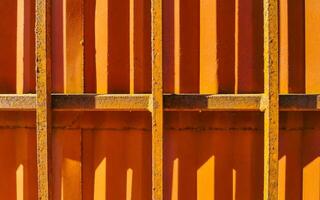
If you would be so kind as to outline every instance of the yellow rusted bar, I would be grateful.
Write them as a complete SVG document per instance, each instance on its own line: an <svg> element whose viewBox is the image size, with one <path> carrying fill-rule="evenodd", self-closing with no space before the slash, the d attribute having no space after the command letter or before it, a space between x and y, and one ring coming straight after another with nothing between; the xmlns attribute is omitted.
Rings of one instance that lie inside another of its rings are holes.
<svg viewBox="0 0 320 200"><path fill-rule="evenodd" d="M152 196L153 200L163 200L163 99L162 68L162 0L152 0L151 7L152 15L152 81L152 99L151 103L152 117L152 188Z"/></svg>
<svg viewBox="0 0 320 200"><path fill-rule="evenodd" d="M51 122L51 93L50 95L51 87L51 68L50 35L50 0L36 0L36 67L37 71L36 76L36 105L37 137L37 155L38 189L38 200L51 200L50 189L50 144Z"/></svg>
<svg viewBox="0 0 320 200"><path fill-rule="evenodd" d="M249 111L266 111L266 98L261 94L250 94L230 95L226 94L214 95L201 95L186 94L182 95L163 95L163 107L164 111ZM63 111L111 111L115 110L130 111L152 111L151 100L153 96L146 94L136 94L132 95L128 94L109 94L105 95L93 94L70 95L60 94L54 94L52 97L52 110ZM291 95L279 95L279 107L280 111L295 111L299 112L306 111L320 111L320 95L289 94ZM36 109L36 94L26 94L22 95L16 94L0 94L0 110L3 111L15 110L28 111Z"/></svg>
<svg viewBox="0 0 320 200"><path fill-rule="evenodd" d="M265 100L264 102L266 106L264 120L264 200L274 200L278 199L278 145L279 111L278 92L279 94L278 81L278 53L279 49L278 44L278 0L264 0L264 74L264 84Z"/></svg>
<svg viewBox="0 0 320 200"><path fill-rule="evenodd" d="M164 95L164 110L167 111L264 111L262 100L262 94L247 94L233 95L229 94L207 95L201 95L186 94L182 95Z"/></svg>
<svg viewBox="0 0 320 200"><path fill-rule="evenodd" d="M104 95L88 94L83 95L54 95L52 98L52 104L53 110L67 111L98 111L96 110L103 111L117 111L121 110L130 111L148 111L149 107L149 100L152 95L145 94L137 94L133 95L127 94L112 94ZM1 104L1 98L0 99ZM0 103L0 109L1 105Z"/></svg>

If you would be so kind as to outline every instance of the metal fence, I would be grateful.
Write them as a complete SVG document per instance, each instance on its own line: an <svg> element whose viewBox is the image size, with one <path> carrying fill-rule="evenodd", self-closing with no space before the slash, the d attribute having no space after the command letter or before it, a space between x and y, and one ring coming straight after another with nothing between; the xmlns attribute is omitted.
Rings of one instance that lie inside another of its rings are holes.
<svg viewBox="0 0 320 200"><path fill-rule="evenodd" d="M52 188L54 184L52 176L52 129L52 111L72 112L77 111L128 111L132 112L143 111L151 113L150 126L152 130L151 148L152 176L152 199L164 199L164 171L164 112L171 111L180 112L197 111L252 111L264 113L264 124L263 195L263 199L278 199L279 123L279 111L319 111L319 97L315 94L293 94L279 95L279 15L278 0L263 0L263 23L264 81L264 92L253 94L217 94L217 88L209 81L200 83L201 90L200 94L190 93L187 89L179 87L179 81L189 82L193 80L177 80L173 90L175 94L168 94L163 92L163 81L167 79L167 74L163 72L164 52L163 44L167 48L171 41L164 41L165 28L162 15L163 5L162 0L152 0L150 5L151 9L151 31L150 38L144 38L144 40L151 43L150 51L152 72L149 78L152 83L149 94L137 94L134 85L135 83L133 69L129 68L124 76L130 77L127 90L130 94L112 94L107 85L96 85L96 93L84 93L84 72L83 65L86 60L80 59L80 63L69 57L62 61L71 66L64 71L65 75L65 83L72 80L71 86L63 89L65 94L54 93L51 85L53 75L51 66L53 61L52 55L57 53L52 51L52 45L57 45L52 37L52 0L36 0L35 5L36 12L35 23L36 94L24 94L23 88L25 83L20 81L16 86L18 94L0 94L0 111L36 111L36 129L37 179L38 199L52 199ZM63 34L70 39L65 43L71 48L77 45L84 46L89 44L82 40L83 35L70 34L78 29L81 34L86 34L81 16L84 17L83 10L90 2L80 4L76 1L66 1L66 9L73 15L81 14L75 20L66 22L65 27L71 28ZM107 82L107 75L103 68L107 65L103 55L96 55L101 59L97 65L97 78L101 82ZM204 72L196 75L210 78L210 72L215 73L209 66ZM121 74L124 69L113 73L116 79L121 79ZM179 46L180 34L175 37L172 41ZM78 54L85 55L83 48L77 47ZM96 44L97 54L105 48ZM181 75L183 69L178 67L175 72ZM181 51L177 47L173 55L178 55ZM98 23L108 23L102 17ZM101 7L105 6L102 1L96 1ZM136 62L131 54L129 62ZM108 12L107 7L103 7L101 12ZM202 18L203 22L207 23L210 19ZM213 64L204 62L199 65L208 65ZM173 1L174 5L178 5L179 1ZM206 43L202 43L203 48L206 49ZM130 11L130 20L134 20ZM110 8L117 12L115 6ZM114 85L119 84L114 80ZM131 49L129 54L135 51ZM64 52L67 56L69 52ZM130 35L129 40L133 39Z"/></svg>

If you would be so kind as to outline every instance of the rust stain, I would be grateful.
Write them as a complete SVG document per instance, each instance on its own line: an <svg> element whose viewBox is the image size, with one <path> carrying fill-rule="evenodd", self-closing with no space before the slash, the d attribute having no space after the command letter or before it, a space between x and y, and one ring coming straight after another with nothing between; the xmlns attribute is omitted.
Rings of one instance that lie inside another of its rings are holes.
<svg viewBox="0 0 320 200"><path fill-rule="evenodd" d="M152 200L163 200L163 95L162 72L162 0L152 0L151 7L152 17L152 21L151 25L152 29L151 41L152 45L152 99L151 103L152 109L152 189Z"/></svg>
<svg viewBox="0 0 320 200"><path fill-rule="evenodd" d="M50 33L50 10L51 0L37 0L36 3L36 82L37 100L36 104L37 142L37 154L38 188L38 200L51 200L50 175L50 148L51 126L51 74Z"/></svg>
<svg viewBox="0 0 320 200"><path fill-rule="evenodd" d="M320 104L317 63L318 41L319 3L312 0L266 0L262 1L248 0L206 0L98 0L94 1L80 0L22 0L14 1L2 0L0 4L0 16L11 20L1 20L0 44L0 111L0 159L7 161L0 168L8 184L0 180L0 197L40 199L64 198L151 199L227 198L278 199L319 198L319 139L318 112L301 111L320 111ZM51 61L53 78L51 91ZM292 178L299 180L294 186Z"/></svg>
<svg viewBox="0 0 320 200"><path fill-rule="evenodd" d="M278 199L278 164L279 122L279 105L278 60L279 53L278 40L278 0L264 0L264 74L264 87L266 108L264 115L264 186L264 200L274 200Z"/></svg>

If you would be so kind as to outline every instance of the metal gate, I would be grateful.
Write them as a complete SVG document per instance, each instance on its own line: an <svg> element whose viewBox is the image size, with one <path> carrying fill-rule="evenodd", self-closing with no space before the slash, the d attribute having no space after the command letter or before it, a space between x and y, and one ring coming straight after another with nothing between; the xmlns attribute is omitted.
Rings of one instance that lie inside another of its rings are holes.
<svg viewBox="0 0 320 200"><path fill-rule="evenodd" d="M320 5L318 0L293 1L279 0L228 0L224 1L208 0L34 0L0 0L0 30L0 143L0 199L163 199L320 199L319 129L318 120L320 81L319 37Z"/></svg>

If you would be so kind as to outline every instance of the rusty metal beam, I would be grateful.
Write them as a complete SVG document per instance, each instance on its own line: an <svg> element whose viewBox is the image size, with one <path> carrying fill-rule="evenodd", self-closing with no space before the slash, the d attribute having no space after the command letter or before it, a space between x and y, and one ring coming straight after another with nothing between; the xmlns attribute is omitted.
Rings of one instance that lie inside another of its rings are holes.
<svg viewBox="0 0 320 200"><path fill-rule="evenodd" d="M309 95L299 94L295 94L293 95L280 95L279 98L279 103L280 111L320 111L320 95Z"/></svg>
<svg viewBox="0 0 320 200"><path fill-rule="evenodd" d="M170 95L168 94L163 96L164 100L163 110L168 111L264 111L265 109L264 99L262 94L226 95L198 95L194 94L180 95ZM52 94L52 109L60 111L110 111L114 110L131 111L148 111L152 110L150 105L152 96L148 94L134 94L136 95L116 94L101 95L91 94L72 95L58 94ZM320 95L291 94L289 95L279 95L279 107L280 111L295 111L299 112L304 111L320 111ZM26 94L22 95L14 94L0 94L0 110L25 111L36 110L36 94Z"/></svg>
<svg viewBox="0 0 320 200"><path fill-rule="evenodd" d="M51 127L51 72L50 31L50 10L51 0L36 0L36 24L35 28L36 36L36 103L36 120L37 142L37 160L38 194L38 200L51 200L50 168L50 149Z"/></svg>
<svg viewBox="0 0 320 200"><path fill-rule="evenodd" d="M163 200L163 100L162 65L162 0L152 0L151 3L152 34L151 38L152 50L152 96L150 108L152 112L152 200Z"/></svg>
<svg viewBox="0 0 320 200"><path fill-rule="evenodd" d="M279 126L279 92L278 69L278 59L279 55L278 38L278 0L264 0L264 71L264 93L265 97L263 102L265 106L264 121L264 200L278 200L278 160Z"/></svg>
<svg viewBox="0 0 320 200"><path fill-rule="evenodd" d="M32 94L19 95L15 94L0 94L0 110L18 110L20 111L35 110L36 106L36 95Z"/></svg>
<svg viewBox="0 0 320 200"><path fill-rule="evenodd" d="M220 111L218 110L225 111L229 110L232 111L247 111L245 110L252 111L250 110L257 111L262 110L261 104L262 94L253 94L251 95L164 95L164 107L165 111L199 110L200 111Z"/></svg>
<svg viewBox="0 0 320 200"><path fill-rule="evenodd" d="M52 104L54 110L77 110L81 111L86 110L88 111L93 110L101 110L108 111L112 110L141 111L148 111L150 95L103 95L88 94L84 95L53 95Z"/></svg>

